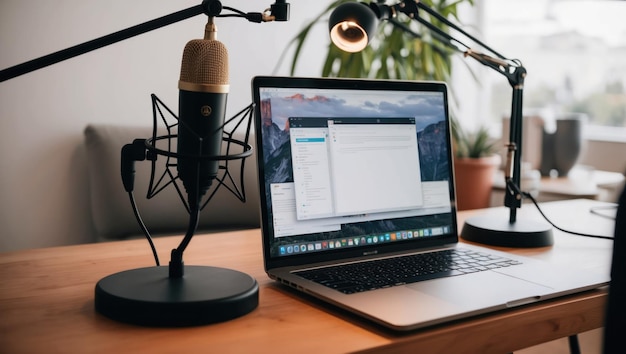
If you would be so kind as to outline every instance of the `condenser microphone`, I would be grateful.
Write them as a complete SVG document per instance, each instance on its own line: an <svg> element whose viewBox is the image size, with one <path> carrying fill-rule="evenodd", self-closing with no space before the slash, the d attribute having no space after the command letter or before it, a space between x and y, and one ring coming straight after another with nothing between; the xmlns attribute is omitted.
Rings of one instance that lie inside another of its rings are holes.
<svg viewBox="0 0 626 354"><path fill-rule="evenodd" d="M177 168L179 177L189 196L195 195L199 198L208 190L212 181L217 175L220 161L210 158L219 156L221 151L222 136L227 97L229 89L228 64L228 54L225 46L216 39L216 27L211 16L205 28L204 39L192 40L186 44L183 54L179 84L179 117L177 145Z"/></svg>

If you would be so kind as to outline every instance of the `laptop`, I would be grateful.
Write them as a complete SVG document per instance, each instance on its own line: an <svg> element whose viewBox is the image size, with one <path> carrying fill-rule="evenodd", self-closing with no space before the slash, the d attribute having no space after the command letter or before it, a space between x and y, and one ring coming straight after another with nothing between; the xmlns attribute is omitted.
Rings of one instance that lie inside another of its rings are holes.
<svg viewBox="0 0 626 354"><path fill-rule="evenodd" d="M252 85L255 108L255 133L261 205L264 268L270 278L394 330L407 331L599 287L609 283L609 275L555 268L551 265L478 246L459 243L456 214L447 87L445 83L354 79L275 77L253 77Z"/></svg>

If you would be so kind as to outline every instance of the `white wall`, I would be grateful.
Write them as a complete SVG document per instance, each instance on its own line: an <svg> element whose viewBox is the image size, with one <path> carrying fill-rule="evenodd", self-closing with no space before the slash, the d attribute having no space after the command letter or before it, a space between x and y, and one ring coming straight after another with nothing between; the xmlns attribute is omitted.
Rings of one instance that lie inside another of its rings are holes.
<svg viewBox="0 0 626 354"><path fill-rule="evenodd" d="M182 50L188 40L202 37L206 16L199 16L187 20L14 79L0 83L0 252L13 250L93 241L93 231L88 212L89 202L82 131L90 122L106 122L132 125L151 124L152 114L149 94L155 93L173 110L177 109L178 90L177 86ZM1 0L0 5L0 68L5 68L158 17L199 4L201 0L112 0L108 1L60 0ZM291 2L291 21L255 24L241 19L229 18L217 19L218 37L229 49L231 85L228 110L229 117L250 103L250 80L254 75L269 74L288 75L286 65L277 72L273 71L283 49L304 22L322 10L330 1L295 1ZM328 38L321 25L315 36L317 42L309 45L297 75L318 77ZM223 4L245 11L263 11L275 0L222 0Z"/></svg>

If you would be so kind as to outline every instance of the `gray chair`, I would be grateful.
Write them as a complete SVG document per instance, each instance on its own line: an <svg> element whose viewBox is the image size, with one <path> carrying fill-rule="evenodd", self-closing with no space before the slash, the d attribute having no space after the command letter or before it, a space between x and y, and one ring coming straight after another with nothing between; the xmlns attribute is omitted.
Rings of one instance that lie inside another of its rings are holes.
<svg viewBox="0 0 626 354"><path fill-rule="evenodd" d="M91 213L98 240L116 240L144 236L137 222L130 204L128 193L123 188L120 171L121 149L126 144L132 143L135 138L151 138L152 128L148 126L139 127L103 124L89 124L84 131L88 167ZM256 176L256 163L254 154L245 160L243 184L247 201L243 203L225 188L220 188L210 202L201 212L198 233L256 228L260 226L259 196L258 182ZM185 234L189 221L188 214L174 187L170 186L163 190L151 199L146 198L150 178L151 162L138 160L135 164L136 171L134 192L139 210L147 228L153 236L172 234ZM237 172L231 174L238 184L240 160L229 162L229 169L234 168ZM164 168L165 157L159 156L157 160L158 168ZM234 138L241 139L241 134L235 134Z"/></svg>

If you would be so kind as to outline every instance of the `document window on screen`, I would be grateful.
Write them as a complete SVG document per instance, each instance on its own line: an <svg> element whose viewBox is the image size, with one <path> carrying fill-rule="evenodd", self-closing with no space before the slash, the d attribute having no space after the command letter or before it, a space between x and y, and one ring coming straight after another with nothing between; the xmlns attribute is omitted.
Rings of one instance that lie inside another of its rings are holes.
<svg viewBox="0 0 626 354"><path fill-rule="evenodd" d="M306 220L389 212L414 209L422 207L424 198L422 189L415 118L302 118L294 117L289 119L296 211L296 220Z"/></svg>

